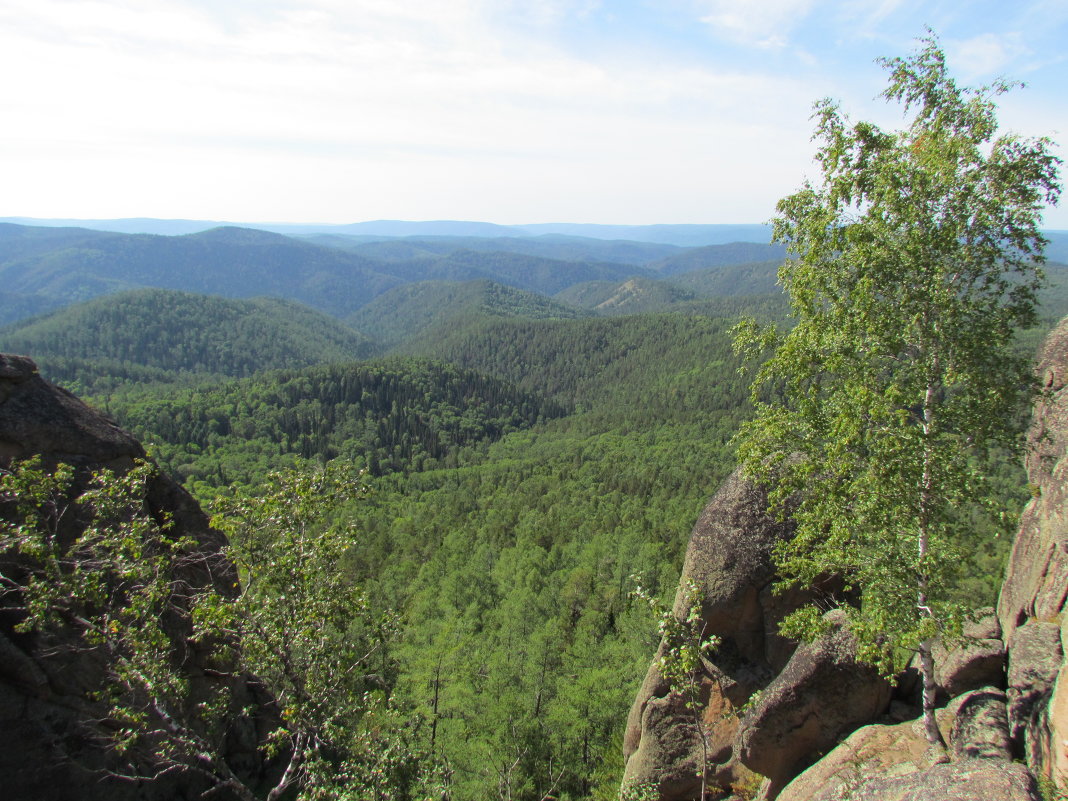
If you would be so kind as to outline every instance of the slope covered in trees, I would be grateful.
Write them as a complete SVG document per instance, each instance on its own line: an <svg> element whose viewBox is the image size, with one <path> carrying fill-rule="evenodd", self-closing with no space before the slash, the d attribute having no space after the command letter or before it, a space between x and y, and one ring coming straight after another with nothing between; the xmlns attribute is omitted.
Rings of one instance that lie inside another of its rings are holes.
<svg viewBox="0 0 1068 801"><path fill-rule="evenodd" d="M756 295L782 292L777 282L777 272L783 260L775 260L716 266L674 274L665 280L676 287L691 292L699 297L720 297L740 295Z"/></svg>
<svg viewBox="0 0 1068 801"><path fill-rule="evenodd" d="M477 316L570 319L584 315L581 310L530 291L520 290L487 280L466 281L468 282L428 281L404 285L388 291L346 319L354 329L367 332L385 347L391 347L434 330L463 324L463 319Z"/></svg>
<svg viewBox="0 0 1068 801"><path fill-rule="evenodd" d="M183 236L161 236L108 234L67 242L62 246L27 254L20 238L12 236L0 240L0 278L11 291L40 294L70 302L131 288L156 287L235 297L273 295L295 299L336 315L350 311L381 292L402 282L377 270L376 263L333 249L320 247L275 234L238 228L224 228ZM13 240L18 247L11 252L7 244Z"/></svg>
<svg viewBox="0 0 1068 801"><path fill-rule="evenodd" d="M734 242L729 244L715 245L688 249L647 265L662 275L667 276L725 266L755 262L780 261L786 256L785 247L777 244L759 244L752 242Z"/></svg>
<svg viewBox="0 0 1068 801"><path fill-rule="evenodd" d="M456 459L459 451L565 413L565 408L496 379L441 363L409 360L314 367L299 371L271 371L240 381L168 392L132 388L108 401L118 420L150 444L158 461L182 480L223 487L236 483L257 485L271 469L312 459L322 462L339 457L367 467L372 473L417 468Z"/></svg>
<svg viewBox="0 0 1068 801"><path fill-rule="evenodd" d="M579 236L545 235L534 237L499 237L441 236L437 237L415 236L367 241L367 237L349 237L333 235L308 236L309 241L350 250L370 258L386 261L401 261L419 257L442 256L462 250L485 252L504 252L567 261L608 262L631 265L642 265L665 258L683 249L673 245L623 240L605 240Z"/></svg>
<svg viewBox="0 0 1068 801"><path fill-rule="evenodd" d="M738 244L699 248L687 259L690 250L652 242L612 241L557 235L523 237L429 236L371 241L336 234L300 239L260 230L225 227L177 236L113 233L72 228L50 228L5 224L0 229L0 277L7 291L0 303L0 320L11 321L56 307L123 290L152 287L238 298L268 295L297 300L342 319L387 290L402 284L432 280L488 280L549 296L579 283L594 281L622 282L635 277L652 278L698 267L723 266L767 250L769 246Z"/></svg>
<svg viewBox="0 0 1068 801"><path fill-rule="evenodd" d="M405 262L386 263L391 274L408 281L416 281L425 279L464 281L479 279L487 279L518 288L550 295L576 283L593 280L621 280L637 274L652 274L644 267L603 262L571 261L495 251L490 252L459 250L439 258L427 258Z"/></svg>
<svg viewBox="0 0 1068 801"><path fill-rule="evenodd" d="M256 485L271 468L339 455L371 466L370 496L343 512L361 534L343 567L380 605L396 609L406 622L392 650L396 701L423 717L413 743L449 761L455 799L498 797L614 798L621 767L619 742L627 707L655 644L653 623L629 595L635 573L653 593L672 593L690 526L710 494L734 464L729 442L748 413L746 384L730 347L730 316L745 312L777 320L782 298L734 298L705 302L725 316L713 318L696 312L569 320L467 319L449 332L418 343L420 352L462 364L463 368L408 361L281 371L210 387L126 387L111 394L108 409L144 437L163 464L204 497L236 484Z"/></svg>
<svg viewBox="0 0 1068 801"><path fill-rule="evenodd" d="M642 573L649 588L666 591L673 585L692 519L731 464L728 442L745 413L745 387L730 349L729 322L696 315L673 314L606 319L481 321L455 331L445 351L465 354L472 371L417 360L266 374L220 386L164 394L154 389L113 394L109 409L150 443L156 458L206 496L235 483L257 483L271 466L339 455L372 465L371 496L348 510L362 536L348 568L376 601L404 613L406 623L397 649L397 699L425 716L420 745L446 758L453 770L455 799L482 799L504 787L515 798L540 798L548 792L575 797L612 796L618 783L620 734L629 698L643 670L652 630L645 611L630 602L631 574Z"/></svg>
<svg viewBox="0 0 1068 801"><path fill-rule="evenodd" d="M237 300L172 291L151 289L130 291L86 301L29 322L0 329L0 351L30 354L56 381L76 382L86 391L93 392L113 386L122 378L136 375L138 380L177 381L197 373L241 377L266 369L296 368L318 363L348 361L369 356L374 346L369 340L322 313L298 303L271 298Z"/></svg>
<svg viewBox="0 0 1068 801"><path fill-rule="evenodd" d="M557 293L556 299L588 309L597 314L608 316L622 315L665 310L673 305L694 299L693 294L664 282L646 278L633 278L623 282L595 281L575 285Z"/></svg>

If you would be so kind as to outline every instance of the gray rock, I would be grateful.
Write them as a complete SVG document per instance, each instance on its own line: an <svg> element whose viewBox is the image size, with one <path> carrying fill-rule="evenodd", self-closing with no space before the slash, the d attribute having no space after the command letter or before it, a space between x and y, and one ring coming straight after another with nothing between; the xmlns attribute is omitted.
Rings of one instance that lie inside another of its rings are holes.
<svg viewBox="0 0 1068 801"><path fill-rule="evenodd" d="M837 801L1042 801L1036 782L1028 770L1021 764L983 759L976 759L936 765L924 771L901 776L878 777L866 781L848 795L840 797Z"/></svg>
<svg viewBox="0 0 1068 801"><path fill-rule="evenodd" d="M987 609L979 619L965 625L963 633L966 639L962 644L950 649L937 645L934 653L936 682L940 688L939 699L941 703L969 691L988 686L1003 686L1005 682L1005 650L999 622L992 609Z"/></svg>
<svg viewBox="0 0 1068 801"><path fill-rule="evenodd" d="M1012 751L1009 733L1006 694L998 688L987 687L956 697L946 708L944 715L952 720L948 739L951 751L955 759L973 759L978 758L1011 761Z"/></svg>
<svg viewBox="0 0 1068 801"><path fill-rule="evenodd" d="M1012 648L1015 630L1031 618L1047 621L1057 620L1064 609L1068 588L1068 497L1068 393L1068 317L1049 334L1040 356L1037 373L1046 393L1035 407L1032 424L1028 432L1027 471L1035 496L1025 508L1014 543L998 603L998 613L1007 647Z"/></svg>
<svg viewBox="0 0 1068 801"><path fill-rule="evenodd" d="M766 493L741 478L737 470L723 485L703 511L693 529L679 588L693 580L702 592L702 617L708 633L718 635L722 643L706 667L702 713L710 740L709 782L721 790L752 780L752 773L736 759L734 741L739 723L739 711L754 692L765 686L795 647L776 632L781 618L812 594L773 595L769 588L775 577L771 556L773 545L791 531L791 525L768 516ZM691 798L700 782L694 777L700 768L701 742L688 713L681 713L653 663L631 709L624 738L625 771L624 782L653 781L659 786L662 800ZM685 600L681 588L673 611L684 615Z"/></svg>
<svg viewBox="0 0 1068 801"><path fill-rule="evenodd" d="M738 736L740 760L750 769L765 776L780 787L836 745L841 738L863 725L874 721L887 710L891 695L890 684L873 669L855 662L855 642L845 626L845 614L839 611L828 614L833 626L824 636L810 644L800 646L784 669L763 692L758 703L743 719Z"/></svg>
<svg viewBox="0 0 1068 801"><path fill-rule="evenodd" d="M1059 624L1031 619L1015 630L1008 666L1008 712L1011 738L1017 754L1023 754L1032 766L1041 761L1041 754L1049 750L1050 733L1045 713L1063 662Z"/></svg>

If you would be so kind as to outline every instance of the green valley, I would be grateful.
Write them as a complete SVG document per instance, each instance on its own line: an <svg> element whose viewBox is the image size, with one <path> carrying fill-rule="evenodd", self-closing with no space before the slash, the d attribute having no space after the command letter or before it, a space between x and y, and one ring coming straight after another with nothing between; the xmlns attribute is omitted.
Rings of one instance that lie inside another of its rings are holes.
<svg viewBox="0 0 1068 801"><path fill-rule="evenodd" d="M781 256L765 244L678 246L565 237L310 237L306 242L263 232L225 229L173 238L61 231L46 237L12 225L0 239L0 276L19 292L54 304L99 295L0 328L0 349L32 355L46 376L78 391L141 439L160 465L202 501L258 492L270 471L338 460L366 470L367 495L342 504L331 522L353 524L357 537L335 569L366 591L369 604L400 615L399 635L383 654L380 681L406 717L404 740L447 770L453 799L615 799L622 770L621 741L627 710L657 642L647 607L630 596L636 580L662 599L673 595L690 529L704 504L735 464L731 440L749 413L748 384L732 348L731 326L742 316L781 322L786 308L774 282ZM1005 554L1003 540L973 554L972 596L989 597ZM1051 265L1044 314L1050 320L1067 310L1065 268ZM999 491L1016 498L1023 487L1018 468L1008 465Z"/></svg>

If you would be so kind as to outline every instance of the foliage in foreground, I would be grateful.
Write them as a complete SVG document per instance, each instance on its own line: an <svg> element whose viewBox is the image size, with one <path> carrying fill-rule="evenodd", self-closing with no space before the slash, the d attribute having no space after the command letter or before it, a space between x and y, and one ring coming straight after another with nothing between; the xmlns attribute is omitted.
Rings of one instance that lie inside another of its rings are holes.
<svg viewBox="0 0 1068 801"><path fill-rule="evenodd" d="M230 498L215 520L232 538L232 545L217 550L196 543L147 511L144 496L152 467L143 464L124 474L94 473L79 493L82 477L65 464L50 472L33 463L17 463L0 475L0 551L6 556L0 592L6 609L22 613L18 631L37 631L61 653L96 652L106 673L93 699L101 711L85 733L110 750L113 779L157 779L179 771L244 801L296 796L301 799L399 799L425 797L440 780L405 741L404 724L387 699L390 673L384 649L393 635L394 619L376 613L337 566L353 543L353 531L323 524L323 515L363 491L359 478L331 465L312 473L273 474L262 498ZM261 748L267 773L251 772L232 762L230 731L254 718L272 730ZM193 678L181 665L190 648L205 655L203 677Z"/></svg>
<svg viewBox="0 0 1068 801"><path fill-rule="evenodd" d="M774 346L753 387L758 412L739 434L739 452L749 474L773 486L772 503L782 511L789 498L796 499L797 536L777 549L777 564L787 582L809 583L825 572L839 573L864 594L860 608L847 610L863 658L892 673L903 653L919 651L924 675L924 713L929 740L941 741L934 719L932 640L959 632L962 610L951 598L978 506L992 497L984 486L984 460L997 448L1020 448L1021 402L1027 400L1033 384L1029 363L1013 349L1013 332L1034 322L1043 240L1038 228L1042 206L1060 195L1050 140L998 135L994 98L1012 87L1002 82L979 90L959 88L948 74L937 41L931 36L911 58L884 60L891 81L883 96L914 112L907 129L888 133L867 122L850 123L831 100L816 104L818 155L824 180L780 201L773 235L798 255L779 271L797 324L783 337L741 326L738 345L755 351ZM809 607L787 619L788 634L813 636L822 626L818 611Z"/></svg>
<svg viewBox="0 0 1068 801"><path fill-rule="evenodd" d="M689 722L698 736L701 746L701 756L698 773L700 784L699 801L707 799L707 781L711 728L704 718L704 709L701 699L702 681L706 673L705 658L711 655L720 644L720 638L715 635L706 636L707 623L701 617L702 599L701 589L690 579L681 589L683 603L682 617L677 617L673 610L664 606L658 598L639 585L634 589L634 595L647 604L655 616L661 640L657 661L660 674L668 684L671 694L680 700L689 717Z"/></svg>

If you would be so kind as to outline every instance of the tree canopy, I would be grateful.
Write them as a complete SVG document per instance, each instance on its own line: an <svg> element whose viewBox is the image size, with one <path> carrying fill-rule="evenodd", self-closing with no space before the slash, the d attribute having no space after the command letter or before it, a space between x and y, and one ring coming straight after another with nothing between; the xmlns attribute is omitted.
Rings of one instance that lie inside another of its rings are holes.
<svg viewBox="0 0 1068 801"><path fill-rule="evenodd" d="M982 457L997 448L1018 448L1022 406L1034 386L1028 362L1011 347L1015 329L1033 323L1044 240L1038 229L1044 205L1059 199L1058 166L1050 140L998 133L995 98L1014 87L1003 80L978 89L959 87L948 72L937 40L931 33L911 57L881 60L890 77L883 98L900 103L910 119L901 131L886 131L869 122L851 122L831 99L817 102L814 113L821 178L778 202L773 235L796 255L779 269L796 324L785 336L749 324L739 327L737 345L753 350L773 349L752 387L758 412L739 434L740 456L750 476L774 485L771 503L797 519L797 535L776 554L785 582L811 582L823 573L838 573L863 594L859 608L848 610L862 657L889 672L901 654L919 650L925 673L925 714L933 710L931 640L959 629L961 612L946 595L960 548L972 529L974 509L984 499ZM812 635L819 627L819 610L810 607L788 620L791 632ZM939 737L929 714L928 737Z"/></svg>

